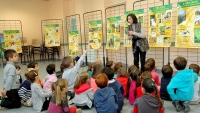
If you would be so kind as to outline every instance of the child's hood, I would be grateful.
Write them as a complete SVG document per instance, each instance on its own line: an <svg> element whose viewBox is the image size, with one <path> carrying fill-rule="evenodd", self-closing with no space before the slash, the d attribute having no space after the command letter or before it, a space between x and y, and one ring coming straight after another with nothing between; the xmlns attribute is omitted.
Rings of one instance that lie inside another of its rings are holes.
<svg viewBox="0 0 200 113"><path fill-rule="evenodd" d="M176 78L181 80L184 81L190 81L193 77L195 73L194 73L192 69L185 69L187 70L182 70L178 72L177 73L175 76Z"/></svg>
<svg viewBox="0 0 200 113"><path fill-rule="evenodd" d="M161 107L159 103L158 102L156 97L149 94L144 94L144 96L142 97L147 104L151 107L153 108L157 108Z"/></svg>
<svg viewBox="0 0 200 113"><path fill-rule="evenodd" d="M80 94L90 89L92 90L91 86L88 84L84 84L80 85L81 86L77 89L75 89L75 93L78 94Z"/></svg>
<svg viewBox="0 0 200 113"><path fill-rule="evenodd" d="M115 93L113 89L109 87L105 87L105 88L100 89L96 91L96 93L98 100L105 101L110 97L113 95L115 95ZM113 91L112 92L112 90L113 90Z"/></svg>

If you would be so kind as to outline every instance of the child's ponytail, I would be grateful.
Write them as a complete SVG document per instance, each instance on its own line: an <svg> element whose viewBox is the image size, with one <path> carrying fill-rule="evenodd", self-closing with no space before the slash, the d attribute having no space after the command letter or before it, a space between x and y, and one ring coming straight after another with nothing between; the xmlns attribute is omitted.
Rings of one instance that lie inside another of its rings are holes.
<svg viewBox="0 0 200 113"><path fill-rule="evenodd" d="M155 95L157 99L157 100L161 107L163 106L163 103L161 99L158 95L158 90L156 86L155 87L155 82L154 84L152 84L153 89L154 88Z"/></svg>
<svg viewBox="0 0 200 113"><path fill-rule="evenodd" d="M51 88L52 92L54 95L55 97L56 95L56 105L58 105L62 103L64 101L66 101L66 93L63 89L68 87L68 83L66 79L58 79L57 81L52 83Z"/></svg>
<svg viewBox="0 0 200 113"><path fill-rule="evenodd" d="M55 85L56 83L56 105L59 105L61 102L61 89L59 85L58 86L56 82Z"/></svg>

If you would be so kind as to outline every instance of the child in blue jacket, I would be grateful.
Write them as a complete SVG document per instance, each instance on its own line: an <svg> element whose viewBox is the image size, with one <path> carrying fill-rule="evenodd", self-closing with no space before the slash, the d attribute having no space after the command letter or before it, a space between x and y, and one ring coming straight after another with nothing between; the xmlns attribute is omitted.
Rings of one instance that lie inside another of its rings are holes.
<svg viewBox="0 0 200 113"><path fill-rule="evenodd" d="M94 95L94 106L97 112L98 113L117 113L118 108L117 101L116 93L115 93L114 89L107 86L108 84L108 79L106 75L102 73L100 74L98 74L95 80L95 82L100 89L97 90Z"/></svg>
<svg viewBox="0 0 200 113"><path fill-rule="evenodd" d="M184 112L189 112L190 110L189 103L192 99L194 94L194 84L197 80L198 78L197 74L194 73L192 69L185 69L187 64L187 60L185 58L181 57L177 57L173 62L175 67L178 71L176 75L172 78L168 86L167 85L167 90L172 100L172 103L174 107L175 107L177 112L180 112L183 108Z"/></svg>

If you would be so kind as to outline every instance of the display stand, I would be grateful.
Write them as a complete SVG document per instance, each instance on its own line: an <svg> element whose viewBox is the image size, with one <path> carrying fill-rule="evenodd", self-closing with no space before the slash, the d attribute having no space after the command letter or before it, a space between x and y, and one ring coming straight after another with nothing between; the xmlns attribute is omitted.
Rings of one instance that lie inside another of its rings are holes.
<svg viewBox="0 0 200 113"><path fill-rule="evenodd" d="M19 20L0 20L0 32L1 36L0 34L1 37L0 38L4 38L3 35L3 31L6 30L19 30L19 33L20 39L23 40L23 33L22 26L22 22ZM4 66L5 62L4 56L2 52L4 51L0 51L1 52L1 56L2 56L0 61L2 66ZM24 45L23 41L22 42L22 47ZM21 57L21 52L20 55L19 57ZM17 62L20 63L20 60Z"/></svg>
<svg viewBox="0 0 200 113"><path fill-rule="evenodd" d="M108 7L105 9L105 13L106 29L106 41L107 39L107 19L111 17L121 16L119 17L121 17L120 26L120 35L121 33L120 38L121 36L120 41L121 42L125 41L124 40L124 26L123 28L124 22L124 13L126 9L126 5L124 4L118 4L120 5L110 6L112 7ZM127 68L127 48L123 46L123 43L120 44L120 49L118 50L110 50L106 49L106 61L111 60L115 63L120 62L122 62Z"/></svg>
<svg viewBox="0 0 200 113"><path fill-rule="evenodd" d="M137 0L139 1L135 1L133 4L133 10L142 9L144 9L144 20L148 20L148 18L149 8L151 7L164 5L164 2L166 1L162 0L163 1L159 0ZM166 57L165 56L165 48L152 48L152 47L147 51L146 56L146 61L149 58L151 58L155 59L156 63L156 67L160 69L161 69L165 62L164 62ZM148 36L148 27L149 21L144 21L144 25L143 28L144 26L146 36Z"/></svg>
<svg viewBox="0 0 200 113"><path fill-rule="evenodd" d="M101 10L97 10L95 11L87 12L83 14L84 26L84 32L85 44L85 48L87 51L86 62L86 66L89 63L96 61L97 59L101 59L99 60L103 61L104 66L105 66L105 62L104 49L104 40L103 36L104 38L103 29L103 21L102 12ZM89 49L89 28L90 30L89 26L89 22L94 21L98 21L96 20L101 20L101 28L102 28L101 32L102 36L101 34L102 39L101 46L100 48L96 50L93 49Z"/></svg>
<svg viewBox="0 0 200 113"><path fill-rule="evenodd" d="M61 19L48 19L46 20L42 20L41 23L41 31L42 35L41 33L42 37L42 44L44 44L45 38L45 27L43 26L50 24L58 24L59 26L60 41L60 50L59 50L61 54L61 58L63 58L65 55L65 51L64 42L65 44L64 39L63 24L63 20ZM58 59L60 59L59 57Z"/></svg>
<svg viewBox="0 0 200 113"><path fill-rule="evenodd" d="M67 39L68 51L69 53L69 32L76 31L78 31L79 35L79 37L78 44L79 42L78 47L78 53L83 53L83 47L81 46L83 46L82 42L81 27L81 23L80 14L76 14L74 15L66 16L65 20L66 22L66 29ZM74 57L76 57L75 55ZM67 54L68 56L68 53Z"/></svg>

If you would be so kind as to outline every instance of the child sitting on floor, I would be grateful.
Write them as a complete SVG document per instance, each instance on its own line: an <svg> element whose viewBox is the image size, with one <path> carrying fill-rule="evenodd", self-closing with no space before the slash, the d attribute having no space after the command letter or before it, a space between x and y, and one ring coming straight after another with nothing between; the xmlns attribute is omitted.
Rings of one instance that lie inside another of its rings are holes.
<svg viewBox="0 0 200 113"><path fill-rule="evenodd" d="M194 87L194 94L193 98L190 103L191 104L199 104L200 102L200 79L199 75L200 67L196 64L190 64L189 69L193 69L194 73L196 73L198 77L198 81L195 82Z"/></svg>
<svg viewBox="0 0 200 113"><path fill-rule="evenodd" d="M171 99L167 91L167 87L171 80L172 79L173 71L172 67L170 65L166 65L162 67L162 71L163 77L162 76L161 80L160 95L163 100L171 100Z"/></svg>
<svg viewBox="0 0 200 113"><path fill-rule="evenodd" d="M74 104L78 107L76 108L87 109L88 109L92 107L93 96L92 87L90 85L90 77L88 73L87 72L83 72L78 76L77 76L74 88L75 92L75 96L73 100Z"/></svg>
<svg viewBox="0 0 200 113"><path fill-rule="evenodd" d="M113 88L107 86L108 84L108 79L106 75L102 73L100 74L98 74L95 80L95 81L97 85L100 89L97 90L94 95L94 106L97 112L98 113L117 113L118 107L117 101L117 97L115 92Z"/></svg>
<svg viewBox="0 0 200 113"><path fill-rule="evenodd" d="M66 93L68 89L68 83L66 79L58 79L57 81L52 83L51 89L53 93L53 95L49 104L49 106L47 112L48 113L82 113L82 110L80 109L76 110L76 107L73 106L69 107L68 102L67 96Z"/></svg>

